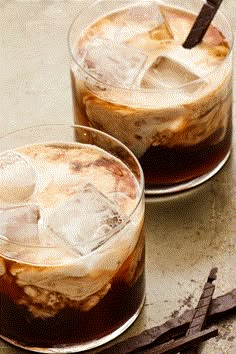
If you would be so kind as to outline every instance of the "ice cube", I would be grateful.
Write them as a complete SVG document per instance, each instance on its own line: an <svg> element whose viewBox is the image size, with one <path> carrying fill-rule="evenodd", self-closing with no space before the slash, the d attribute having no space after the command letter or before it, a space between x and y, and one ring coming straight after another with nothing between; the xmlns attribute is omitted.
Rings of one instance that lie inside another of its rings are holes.
<svg viewBox="0 0 236 354"><path fill-rule="evenodd" d="M0 154L0 197L4 202L15 203L21 202L27 200L33 193L35 188L36 182L36 173L30 163L22 156L20 154L13 151L7 151Z"/></svg>
<svg viewBox="0 0 236 354"><path fill-rule="evenodd" d="M137 22L141 28L145 26L145 31L152 29L152 28L157 26L164 22L163 16L162 15L160 11L160 7L156 1L148 1L150 2L139 4L140 5L131 6L125 14L124 18L127 19L127 23L133 22Z"/></svg>
<svg viewBox="0 0 236 354"><path fill-rule="evenodd" d="M203 77L209 73L212 69L208 57L209 56L206 49L204 48L195 47L190 50L185 48L181 45L176 46L174 45L168 48L162 55L183 67L185 71L189 71L193 76L197 76L199 78Z"/></svg>
<svg viewBox="0 0 236 354"><path fill-rule="evenodd" d="M28 204L21 206L16 206L12 208L0 209L0 237L10 242L15 242L21 245L39 245L40 240L38 230L38 221L40 217L39 207L35 204Z"/></svg>
<svg viewBox="0 0 236 354"><path fill-rule="evenodd" d="M141 4L130 7L121 12L115 17L111 19L111 23L110 21L105 22L102 28L102 37L115 41L117 43L124 43L141 34L147 33L152 30L164 23L164 20L159 10L158 4L155 1L144 4Z"/></svg>
<svg viewBox="0 0 236 354"><path fill-rule="evenodd" d="M196 17L193 14L189 13L180 11L182 10L174 9L169 7L161 6L161 12L169 29L172 33L176 41L183 43L191 29Z"/></svg>
<svg viewBox="0 0 236 354"><path fill-rule="evenodd" d="M175 9L169 7L161 6L161 10L160 10L165 21L170 30L173 34L175 39L182 44L186 39L195 21L196 17L194 14ZM224 37L222 33L215 27L211 24L208 29L203 39L202 43L208 43L216 46L224 43Z"/></svg>
<svg viewBox="0 0 236 354"><path fill-rule="evenodd" d="M165 87L175 88L193 82L202 78L203 79L195 83L195 89L205 86L206 82L205 76L210 72L211 66L206 61L206 57L205 50L201 48L186 49L178 45L171 45L166 49L164 50L162 54L152 61L148 68L146 64L146 71L141 80L141 86L148 88L154 88L159 87L160 84Z"/></svg>
<svg viewBox="0 0 236 354"><path fill-rule="evenodd" d="M91 184L88 184L75 195L67 201L59 205L55 211L48 217L48 228L58 236L58 242L61 238L61 244L67 244L68 247L73 247L78 250L80 254L86 254L96 249L106 242L113 233L116 228L121 224L124 219L122 213L117 206Z"/></svg>
<svg viewBox="0 0 236 354"><path fill-rule="evenodd" d="M164 87L168 87L175 88L194 81L200 78L179 63L167 57L159 56L149 69L144 76L142 81L141 86L147 88L157 88L161 85Z"/></svg>
<svg viewBox="0 0 236 354"><path fill-rule="evenodd" d="M147 59L146 54L139 49L125 44L115 44L114 42L107 39L99 39L97 38L90 42L87 47L84 55L83 62L84 67L97 79L109 84L124 87L133 87Z"/></svg>

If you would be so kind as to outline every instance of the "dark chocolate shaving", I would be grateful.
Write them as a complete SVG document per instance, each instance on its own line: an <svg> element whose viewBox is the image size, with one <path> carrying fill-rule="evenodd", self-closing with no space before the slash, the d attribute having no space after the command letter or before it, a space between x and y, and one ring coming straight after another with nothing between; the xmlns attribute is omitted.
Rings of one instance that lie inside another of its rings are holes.
<svg viewBox="0 0 236 354"><path fill-rule="evenodd" d="M211 283L216 279L217 268L213 268L210 273L208 277L207 281L204 286L203 290L198 303L194 311L194 314L188 330L185 336L189 336L202 330L203 327L205 323L207 314L211 303L213 294L215 289L215 285Z"/></svg>
<svg viewBox="0 0 236 354"><path fill-rule="evenodd" d="M204 4L192 27L188 36L183 44L183 48L190 49L194 47L199 43L201 42L216 13L220 6L223 0L207 0L206 4Z"/></svg>
<svg viewBox="0 0 236 354"><path fill-rule="evenodd" d="M194 346L198 345L204 341L209 339L218 335L218 328L214 326L214 327L195 333L194 334L190 336L186 336L176 340L170 343L166 343L156 346L152 347L151 349L146 351L145 350L141 353L146 354L168 354L166 353L171 354L179 353L180 351L188 349Z"/></svg>
<svg viewBox="0 0 236 354"><path fill-rule="evenodd" d="M210 272L207 281L204 286L203 290L197 305L194 311L193 317L185 336L190 337L190 338L196 334L202 331L203 328L205 324L209 307L211 303L213 294L215 289L215 285L211 283L217 278L217 268L213 268ZM199 343L194 343L193 342L192 347L187 347L188 351L185 351L181 353L183 354L189 354L189 349L191 350L192 354L197 354L197 348L200 343L204 340L201 336L199 339ZM218 336L218 330L217 332L216 336L217 334ZM208 339L210 338L205 338Z"/></svg>
<svg viewBox="0 0 236 354"><path fill-rule="evenodd" d="M193 317L194 309L187 311L180 316L170 320L161 325L145 330L140 334L123 341L99 352L99 354L126 354L131 353L140 354L149 348L154 347L154 345L158 345L180 337L185 335L186 331L187 331ZM207 326L222 320L229 315L236 314L236 288L228 293L212 300L208 313L206 323Z"/></svg>

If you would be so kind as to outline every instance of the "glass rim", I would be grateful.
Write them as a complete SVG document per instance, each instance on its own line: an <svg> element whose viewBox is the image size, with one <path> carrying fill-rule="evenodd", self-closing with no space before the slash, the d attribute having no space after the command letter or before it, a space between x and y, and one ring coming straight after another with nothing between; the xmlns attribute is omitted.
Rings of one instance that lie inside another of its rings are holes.
<svg viewBox="0 0 236 354"><path fill-rule="evenodd" d="M6 138L10 137L15 134L25 131L28 131L34 129L46 127L58 127L87 130L91 132L94 132L107 138L114 141L114 142L122 147L133 159L135 163L138 168L139 175L141 180L136 182L140 185L137 201L134 206L132 211L122 221L122 223L115 227L112 231L110 237L108 238L108 242L115 237L117 233L126 227L133 216L141 204L143 199L144 193L144 175L140 164L138 160L132 151L124 144L114 137L97 129L81 125L71 124L73 125L61 124L55 124L42 124L30 126L9 132L2 136L0 136L0 140ZM2 242L9 244L25 247L31 249L52 249L57 250L65 247L65 243L59 246L47 246L27 244L7 240L5 236L0 234L0 247ZM134 174L130 169L128 165L118 157L115 157L120 161L125 164L127 168L131 171L137 181L137 179ZM75 250L80 244L71 244L71 248ZM97 147L105 151L110 155L114 156L112 153L100 147ZM89 254L93 253L100 249L100 247L91 251ZM29 204L23 203L16 206L24 206ZM90 241L83 243L84 244L89 245ZM86 254L79 257L86 257ZM44 143L39 143L35 142L35 144L42 144ZM0 154L8 150L3 150ZM98 237L97 241L101 240ZM1 210L5 208L0 207ZM80 144L86 144L85 142ZM23 145L27 147L27 144ZM13 151L13 149L8 149ZM44 142L47 143L47 140Z"/></svg>
<svg viewBox="0 0 236 354"><path fill-rule="evenodd" d="M104 85L110 89L117 89L125 91L141 92L148 93L148 92L153 93L158 90L155 88L136 88L110 84L97 78L90 72L83 67L78 61L75 56L73 52L73 47L71 39L71 34L74 27L78 19L82 17L83 13L85 13L91 8L97 4L102 2L105 0L94 0L88 7L84 8L79 12L70 25L67 37L67 42L70 56L75 64L80 68L83 73L87 75L90 79L95 81L97 84ZM230 38L228 39L230 46L229 50L223 61L217 67L213 69L208 73L200 78L191 82L178 86L173 88L164 86L162 88L167 91L178 91L179 89L187 87L202 81L212 75L219 70L230 56L233 50L234 44L234 33L230 22L225 14L219 9L216 14L221 16L227 24L230 30ZM207 2L203 0L199 0L199 2L205 3ZM126 7L131 7L136 5L131 5ZM97 21L96 20L90 23L91 24ZM116 12L112 11L108 13ZM88 25L86 28L88 28L89 24Z"/></svg>

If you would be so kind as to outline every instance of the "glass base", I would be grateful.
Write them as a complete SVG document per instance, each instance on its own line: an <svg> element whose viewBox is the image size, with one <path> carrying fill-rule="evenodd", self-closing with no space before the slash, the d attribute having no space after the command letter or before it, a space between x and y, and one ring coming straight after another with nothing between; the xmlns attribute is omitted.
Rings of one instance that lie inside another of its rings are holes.
<svg viewBox="0 0 236 354"><path fill-rule="evenodd" d="M228 159L231 153L231 149L230 149L222 161L211 171L203 175L186 182L179 184L171 186L165 187L164 186L159 188L145 189L145 197L146 201L151 201L155 199L157 197L165 196L174 195L178 193L184 192L200 185L208 180L216 174L224 165Z"/></svg>
<svg viewBox="0 0 236 354"><path fill-rule="evenodd" d="M30 347L21 345L15 341L0 335L0 338L9 343L20 348L34 352L41 353L73 353L80 352L96 348L97 347L103 345L119 336L120 335L132 325L139 315L141 311L145 301L145 295L141 304L135 314L126 322L120 327L116 330L110 334L97 340L92 341L88 343L85 343L76 345L68 346L66 345L62 347L46 348Z"/></svg>

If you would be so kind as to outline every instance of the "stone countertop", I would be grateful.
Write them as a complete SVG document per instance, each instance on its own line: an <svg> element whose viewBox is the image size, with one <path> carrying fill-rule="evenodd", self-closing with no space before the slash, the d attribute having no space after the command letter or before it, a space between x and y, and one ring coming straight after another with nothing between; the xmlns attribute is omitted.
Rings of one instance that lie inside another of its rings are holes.
<svg viewBox="0 0 236 354"><path fill-rule="evenodd" d="M204 283L211 268L215 266L219 268L214 298L236 288L236 156L234 148L230 159L221 171L208 182L190 192L180 196L146 203L146 240L147 296L143 310L134 325L118 338L117 342L164 322L176 313L180 314L196 305ZM90 1L68 0L0 0L0 21L1 25L0 38L0 136L13 130L37 124L73 122L69 69L69 58L67 48L67 34L69 26L76 15ZM222 321L219 326L219 336L208 341L199 348L199 354L236 354L236 317L232 317L226 321ZM235 33L236 29L236 0L225 0L221 9L229 16ZM0 354L22 354L27 352L11 346L0 340ZM236 140L234 127L234 146Z"/></svg>

